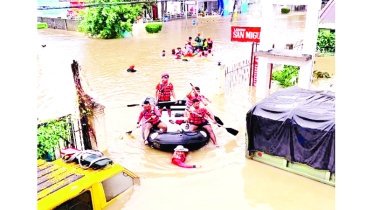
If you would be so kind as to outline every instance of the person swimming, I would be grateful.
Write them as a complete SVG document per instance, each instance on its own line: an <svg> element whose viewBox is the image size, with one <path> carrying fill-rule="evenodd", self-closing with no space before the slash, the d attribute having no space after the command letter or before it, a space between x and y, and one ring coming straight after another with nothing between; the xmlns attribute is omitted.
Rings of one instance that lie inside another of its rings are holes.
<svg viewBox="0 0 373 210"><path fill-rule="evenodd" d="M133 69L136 67L133 65L131 65L127 70L127 72L135 72L138 70Z"/></svg>
<svg viewBox="0 0 373 210"><path fill-rule="evenodd" d="M180 46L179 48L178 46L177 50L178 50L175 55L176 55L176 59L181 59L182 55L183 57L183 53Z"/></svg>

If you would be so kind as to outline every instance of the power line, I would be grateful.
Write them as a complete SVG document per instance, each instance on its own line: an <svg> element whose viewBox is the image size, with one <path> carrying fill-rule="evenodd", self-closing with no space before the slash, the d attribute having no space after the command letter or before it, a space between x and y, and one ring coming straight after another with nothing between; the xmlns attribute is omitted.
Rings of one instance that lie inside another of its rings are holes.
<svg viewBox="0 0 373 210"><path fill-rule="evenodd" d="M103 3L93 4L78 5L60 6L40 6L36 9L39 10L46 10L63 9L79 8L92 7L99 7L110 6L123 5L142 4L152 3L163 2L169 2L166 0L162 0L158 1L140 1L122 2ZM172 1L175 2L185 2L180 0L178 1Z"/></svg>

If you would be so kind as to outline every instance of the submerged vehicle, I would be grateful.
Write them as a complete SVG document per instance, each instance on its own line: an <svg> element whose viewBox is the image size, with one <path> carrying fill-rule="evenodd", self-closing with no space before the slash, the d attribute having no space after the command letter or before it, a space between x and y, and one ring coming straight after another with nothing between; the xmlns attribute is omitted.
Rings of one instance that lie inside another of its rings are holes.
<svg viewBox="0 0 373 210"><path fill-rule="evenodd" d="M134 185L140 185L140 178L124 167L115 163L110 159L97 151L91 150L81 151L69 148L61 151L64 156L52 162L48 162L42 159L37 160L37 204L39 210L49 210L53 209L60 210L70 209L83 210L95 210L108 209L117 202L118 198L125 194L132 193Z"/></svg>
<svg viewBox="0 0 373 210"><path fill-rule="evenodd" d="M162 110L162 114L161 121L167 124L168 132L163 132L158 129L151 129L148 138L147 138L149 146L156 149L169 152L173 152L175 147L179 145L183 145L186 149L187 148L191 151L199 149L206 145L209 141L210 137L208 133L205 129L200 129L193 131L189 131L186 127L186 123L184 115L184 111L186 107L186 100L177 100L179 101L164 102L159 102L162 104L169 104L171 107L171 118L169 118L167 111L165 108ZM148 97L143 101L149 101L152 106L155 106L155 99L152 97ZM145 127L143 123L142 128L142 135L144 139L144 131ZM174 123L169 122L169 119L173 119Z"/></svg>

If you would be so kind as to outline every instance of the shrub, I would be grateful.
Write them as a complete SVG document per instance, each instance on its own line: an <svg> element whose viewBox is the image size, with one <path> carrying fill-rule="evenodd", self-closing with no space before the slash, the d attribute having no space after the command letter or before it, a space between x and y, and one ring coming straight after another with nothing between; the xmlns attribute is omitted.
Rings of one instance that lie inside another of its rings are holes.
<svg viewBox="0 0 373 210"><path fill-rule="evenodd" d="M289 87L294 85L298 80L299 67L297 66L284 65L284 68L281 70L276 71L272 73L272 79L278 81L282 87Z"/></svg>
<svg viewBox="0 0 373 210"><path fill-rule="evenodd" d="M281 13L284 14L288 14L290 12L290 8L281 8Z"/></svg>
<svg viewBox="0 0 373 210"><path fill-rule="evenodd" d="M162 30L162 24L160 23L150 23L146 25L145 28L148 33L157 33Z"/></svg>
<svg viewBox="0 0 373 210"><path fill-rule="evenodd" d="M323 53L335 53L335 33L327 31L321 31L318 33L317 44L317 51Z"/></svg>
<svg viewBox="0 0 373 210"><path fill-rule="evenodd" d="M315 70L314 72L313 70L313 77L314 79L323 78L331 78L331 77L328 72L323 72Z"/></svg>

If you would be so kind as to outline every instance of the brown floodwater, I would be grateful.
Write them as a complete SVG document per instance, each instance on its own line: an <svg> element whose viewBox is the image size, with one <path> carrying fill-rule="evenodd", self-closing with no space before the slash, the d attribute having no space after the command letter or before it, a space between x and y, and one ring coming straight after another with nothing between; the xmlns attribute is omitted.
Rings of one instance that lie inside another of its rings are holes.
<svg viewBox="0 0 373 210"><path fill-rule="evenodd" d="M250 108L257 102L255 98L255 88L248 89L239 86L223 95L216 95L218 68L217 61L227 64L249 58L251 47L250 43L234 43L230 41L230 25L247 26L257 24L258 19L248 15L240 15L231 23L229 17L216 17L198 18L199 26L192 26L190 19L164 23L162 31L156 34L147 34L142 23L133 26L133 37L109 40L99 40L91 39L77 32L48 29L38 30L37 56L38 66L38 104L37 115L39 119L47 119L73 113L75 104L75 89L70 64L76 59L82 67L87 89L97 94L99 103L105 106L105 112L108 147L107 154L116 162L124 166L141 177L141 185L125 195L110 209L136 210L159 209L263 209L310 210L335 208L335 188L249 159L245 159L245 117ZM183 99L190 90L190 83L201 88L201 93L213 100L209 106L215 115L221 118L226 126L234 128L241 132L236 136L232 136L225 129L212 125L221 148L215 148L211 142L200 150L191 152L186 162L203 166L196 169L183 169L170 164L172 154L152 149L143 145L140 129L134 130L132 138L124 132L134 129L141 107L129 107L125 105L140 103L147 96L154 96L156 84L160 81L162 72L170 73L170 81L174 84L177 99ZM210 35L214 42L213 56L205 58L196 57L187 62L175 59L170 54L172 48L182 47L189 36L195 37L198 31L205 37ZM294 43L302 39L304 27L304 14L276 17L276 34L274 41L275 46L282 46L286 43ZM312 84L312 89L331 89L330 85L334 83L334 78L318 80ZM137 73L129 73L125 70L133 63ZM271 92L276 90L280 87L274 83ZM166 50L166 57L161 57L162 50ZM40 44L46 44L46 48L41 48Z"/></svg>

